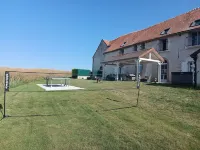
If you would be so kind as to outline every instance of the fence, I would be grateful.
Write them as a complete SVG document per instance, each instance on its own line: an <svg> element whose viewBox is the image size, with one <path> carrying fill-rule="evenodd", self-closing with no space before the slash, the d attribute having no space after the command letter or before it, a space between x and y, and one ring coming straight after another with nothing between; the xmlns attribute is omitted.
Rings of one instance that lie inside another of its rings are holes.
<svg viewBox="0 0 200 150"><path fill-rule="evenodd" d="M86 99L92 100L92 96L97 97L96 100L97 101L103 97L104 101L99 102L99 107L101 102L110 104L110 106L115 105L111 102L117 102L119 106L123 106L118 109L137 106L138 102L140 89L139 90L130 82L121 87L121 82L116 82L102 81L98 83L94 80L87 80L89 81L74 79L70 78L67 73L54 73L32 72L6 71L5 74L4 92L3 103L3 117L10 117L24 114L33 115L40 112L41 113L48 112L46 107L51 103L52 107L58 103L63 102L63 106L66 104L62 101L76 101L82 99L83 97ZM120 99L115 98L115 96L112 97L108 96L112 93L120 97ZM107 111L111 109L103 108L99 109ZM124 95L132 93L130 97ZM52 97L56 99L56 101L51 101Z"/></svg>
<svg viewBox="0 0 200 150"><path fill-rule="evenodd" d="M193 85L193 73L191 72L174 72L170 73L172 74L172 84L176 84L187 85Z"/></svg>

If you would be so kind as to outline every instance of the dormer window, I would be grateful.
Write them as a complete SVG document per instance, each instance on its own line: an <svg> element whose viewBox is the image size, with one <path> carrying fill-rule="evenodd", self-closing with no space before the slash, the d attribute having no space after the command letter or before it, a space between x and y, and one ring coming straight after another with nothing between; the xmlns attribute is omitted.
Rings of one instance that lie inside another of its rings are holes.
<svg viewBox="0 0 200 150"><path fill-rule="evenodd" d="M126 46L124 45L128 42L125 42L119 46L121 47Z"/></svg>
<svg viewBox="0 0 200 150"><path fill-rule="evenodd" d="M199 26L200 24L200 19L196 20L195 21L191 23L190 27L192 27Z"/></svg>
<svg viewBox="0 0 200 150"><path fill-rule="evenodd" d="M119 51L119 55L124 55L124 49L120 49Z"/></svg>
<svg viewBox="0 0 200 150"><path fill-rule="evenodd" d="M165 35L169 33L167 32L171 29L169 28L167 29L166 29L159 34L161 35Z"/></svg>

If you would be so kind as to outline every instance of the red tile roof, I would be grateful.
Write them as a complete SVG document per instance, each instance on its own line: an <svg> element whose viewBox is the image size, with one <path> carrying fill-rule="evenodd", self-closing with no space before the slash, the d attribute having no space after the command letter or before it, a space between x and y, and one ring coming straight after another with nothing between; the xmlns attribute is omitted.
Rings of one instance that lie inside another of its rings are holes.
<svg viewBox="0 0 200 150"><path fill-rule="evenodd" d="M115 56L111 56L109 60L105 61L106 62L110 62L122 60L131 59L136 59L141 58L150 53L153 53L157 58L159 60L162 62L164 62L164 61L163 57L159 55L157 51L153 48L151 48L146 50L140 51L129 53L122 55Z"/></svg>
<svg viewBox="0 0 200 150"><path fill-rule="evenodd" d="M165 36L181 32L185 32L186 31L197 28L200 28L199 26L194 27L190 27L191 23L195 21L196 20L200 19L200 8L196 8L191 11L168 20L155 25L139 31L130 33L122 36L109 42L109 46L107 50L105 51L108 52L112 51L122 48L120 47L125 41L126 43L124 47L125 47L143 42L148 41ZM161 32L169 28L171 28L170 29L167 35L160 35Z"/></svg>

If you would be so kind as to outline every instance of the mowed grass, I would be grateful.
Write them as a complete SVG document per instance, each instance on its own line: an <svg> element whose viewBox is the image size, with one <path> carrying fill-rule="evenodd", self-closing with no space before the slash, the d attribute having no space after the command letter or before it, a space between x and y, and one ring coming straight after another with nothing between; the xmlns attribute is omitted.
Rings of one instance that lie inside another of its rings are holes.
<svg viewBox="0 0 200 150"><path fill-rule="evenodd" d="M45 92L35 84L40 82L33 82L29 84L19 86L11 89L12 92L7 92L7 107L6 112L10 117L0 120L0 149L5 150L39 150L82 149L145 149L143 150L152 149L172 149L177 150L200 149L200 91L186 88L177 88L142 84L141 87L138 107L135 107L138 93L134 82L103 82L98 84L94 81L76 80L72 80L72 85L82 87L87 89L77 91ZM4 98L1 96L1 104Z"/></svg>

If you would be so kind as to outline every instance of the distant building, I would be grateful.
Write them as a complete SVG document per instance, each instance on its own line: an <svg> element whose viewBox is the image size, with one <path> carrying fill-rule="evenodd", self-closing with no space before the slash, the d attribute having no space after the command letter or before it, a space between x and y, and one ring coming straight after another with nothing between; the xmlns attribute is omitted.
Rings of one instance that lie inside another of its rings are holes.
<svg viewBox="0 0 200 150"><path fill-rule="evenodd" d="M72 78L83 79L88 79L86 78L90 77L91 71L90 70L82 69L72 69Z"/></svg>

